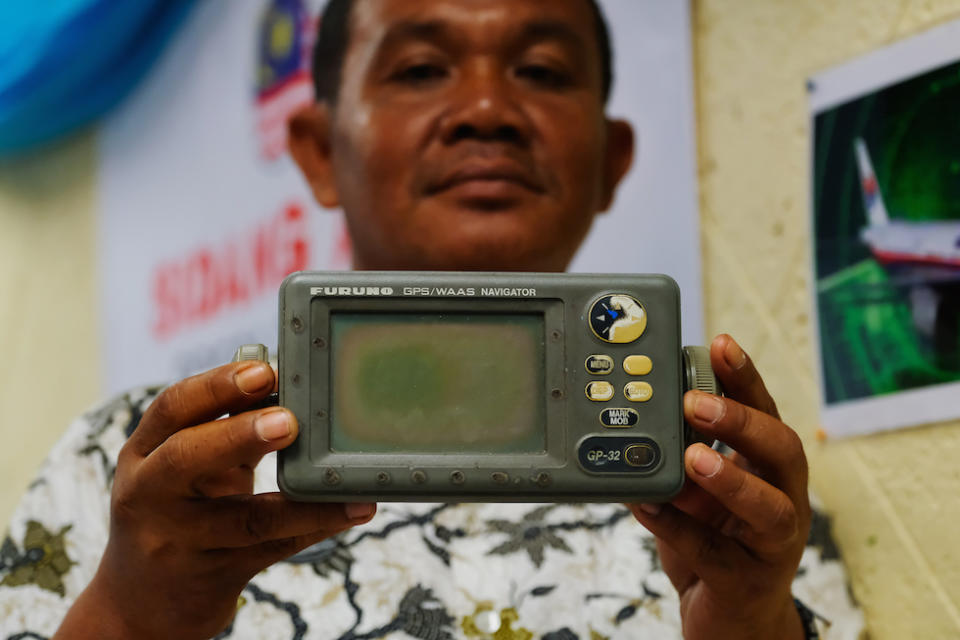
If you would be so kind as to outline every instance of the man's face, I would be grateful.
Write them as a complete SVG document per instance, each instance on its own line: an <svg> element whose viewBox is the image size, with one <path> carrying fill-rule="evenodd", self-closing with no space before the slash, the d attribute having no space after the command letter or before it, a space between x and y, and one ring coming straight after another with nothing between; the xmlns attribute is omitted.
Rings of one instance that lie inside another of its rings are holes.
<svg viewBox="0 0 960 640"><path fill-rule="evenodd" d="M628 168L633 141L627 124L609 122L603 114L600 55L592 12L586 0L357 0L354 9L337 105L325 112L327 174L318 196L325 205L342 205L354 246L354 267L364 269L421 269L564 270L588 231L595 213L607 207L617 181Z"/></svg>

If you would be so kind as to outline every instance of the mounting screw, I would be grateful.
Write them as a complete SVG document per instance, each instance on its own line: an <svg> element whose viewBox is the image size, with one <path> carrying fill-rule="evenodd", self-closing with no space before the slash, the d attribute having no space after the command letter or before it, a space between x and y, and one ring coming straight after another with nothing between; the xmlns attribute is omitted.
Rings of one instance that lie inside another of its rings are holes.
<svg viewBox="0 0 960 640"><path fill-rule="evenodd" d="M562 332L558 329L554 329L551 333L551 337L553 341L557 341L561 340L562 336Z"/></svg>
<svg viewBox="0 0 960 640"><path fill-rule="evenodd" d="M427 480L427 474L422 470L414 470L411 474L411 478L414 483L419 484L424 484Z"/></svg>
<svg viewBox="0 0 960 640"><path fill-rule="evenodd" d="M303 322L299 317L295 316L291 320L291 326L292 330L296 333L300 333L303 329Z"/></svg>
<svg viewBox="0 0 960 640"><path fill-rule="evenodd" d="M551 396L556 399L558 399L562 398L563 394L562 390L558 388L554 388L551 392Z"/></svg>
<svg viewBox="0 0 960 640"><path fill-rule="evenodd" d="M452 483L457 484L463 484L465 481L465 476L462 471L458 470L454 470L456 471L451 472L450 477Z"/></svg>
<svg viewBox="0 0 960 640"><path fill-rule="evenodd" d="M323 349L326 345L326 343L324 339L320 337L318 337L313 340L313 346L319 349Z"/></svg>
<svg viewBox="0 0 960 640"><path fill-rule="evenodd" d="M381 471L376 474L376 482L381 485L385 485L390 483L391 477L389 473Z"/></svg>
<svg viewBox="0 0 960 640"><path fill-rule="evenodd" d="M329 467L325 469L323 476L323 480L326 484L335 485L340 483L342 479L339 473L334 469Z"/></svg>

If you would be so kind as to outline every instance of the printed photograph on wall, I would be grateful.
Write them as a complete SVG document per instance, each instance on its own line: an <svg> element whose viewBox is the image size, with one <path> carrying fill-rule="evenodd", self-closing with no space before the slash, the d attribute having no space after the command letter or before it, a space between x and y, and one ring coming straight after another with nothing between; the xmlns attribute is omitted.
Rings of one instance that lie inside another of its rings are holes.
<svg viewBox="0 0 960 640"><path fill-rule="evenodd" d="M819 354L825 429L836 436L924 423L960 415L960 304L960 54L952 61L933 60L934 67L902 78L880 60L877 65L878 87L822 105L812 113L812 206L814 246L813 290L819 329ZM810 80L812 100L834 81ZM906 59L918 64L918 56L901 53Z"/></svg>

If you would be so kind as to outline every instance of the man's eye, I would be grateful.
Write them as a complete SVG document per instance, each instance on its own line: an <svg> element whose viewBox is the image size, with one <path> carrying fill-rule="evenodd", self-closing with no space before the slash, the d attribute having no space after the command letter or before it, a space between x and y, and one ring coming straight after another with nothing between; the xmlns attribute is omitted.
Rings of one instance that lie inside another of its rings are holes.
<svg viewBox="0 0 960 640"><path fill-rule="evenodd" d="M544 87L558 89L567 87L572 84L572 78L570 74L564 71L549 66L536 64L529 64L518 67L515 72L516 76L529 81L533 83Z"/></svg>
<svg viewBox="0 0 960 640"><path fill-rule="evenodd" d="M392 75L391 79L397 82L415 84L420 84L427 83L442 79L447 76L447 72L445 68L436 64L426 63L421 63L407 66L400 69Z"/></svg>

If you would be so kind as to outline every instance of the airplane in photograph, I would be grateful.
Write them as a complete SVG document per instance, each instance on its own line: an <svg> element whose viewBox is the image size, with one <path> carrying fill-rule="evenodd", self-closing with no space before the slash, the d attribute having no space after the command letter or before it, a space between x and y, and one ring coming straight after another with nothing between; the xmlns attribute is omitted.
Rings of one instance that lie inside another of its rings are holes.
<svg viewBox="0 0 960 640"><path fill-rule="evenodd" d="M918 331L933 340L935 351L952 363L960 354L958 346L960 318L960 220L942 220L930 221L891 219L886 208L866 144L861 137L853 142L859 174L863 202L868 224L860 230L860 239L865 243L876 260L886 269L894 286L907 290L914 323Z"/></svg>
<svg viewBox="0 0 960 640"><path fill-rule="evenodd" d="M929 280L941 267L947 280L960 278L960 220L938 221L922 221L890 220L866 145L862 138L857 138L854 143L864 205L869 224L861 230L860 237L878 261L888 267L932 267L932 269L921 269L919 273Z"/></svg>

